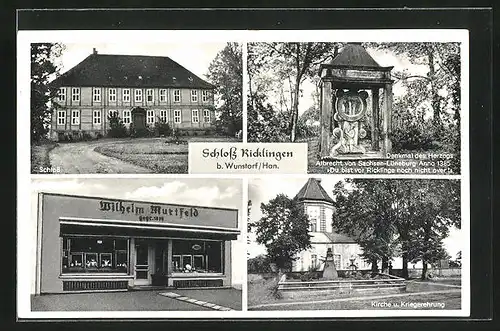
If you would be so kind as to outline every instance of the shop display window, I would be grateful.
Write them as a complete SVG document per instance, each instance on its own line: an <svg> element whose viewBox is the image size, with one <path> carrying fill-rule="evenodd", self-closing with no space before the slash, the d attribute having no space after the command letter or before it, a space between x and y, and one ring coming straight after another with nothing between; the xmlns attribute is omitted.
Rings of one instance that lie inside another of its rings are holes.
<svg viewBox="0 0 500 331"><path fill-rule="evenodd" d="M182 272L187 273L191 272L206 273L223 273L223 242L221 241L180 240L173 240L172 245L173 254L172 259L172 268L173 272Z"/></svg>
<svg viewBox="0 0 500 331"><path fill-rule="evenodd" d="M128 273L128 262L129 256L127 239L100 238L72 237L63 237L62 262L62 273Z"/></svg>

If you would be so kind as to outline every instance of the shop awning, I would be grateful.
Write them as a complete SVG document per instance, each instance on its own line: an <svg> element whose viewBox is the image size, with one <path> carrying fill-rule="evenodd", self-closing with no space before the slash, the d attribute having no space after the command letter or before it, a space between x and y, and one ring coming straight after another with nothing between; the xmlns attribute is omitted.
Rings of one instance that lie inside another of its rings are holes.
<svg viewBox="0 0 500 331"><path fill-rule="evenodd" d="M67 217L59 219L60 225L60 233L66 235L89 235L116 236L137 237L154 238L158 239L165 238L190 238L207 239L230 240L237 240L237 235L241 233L238 229L206 226L189 226L165 223L143 222L136 222L116 220L108 220L77 218L70 218Z"/></svg>

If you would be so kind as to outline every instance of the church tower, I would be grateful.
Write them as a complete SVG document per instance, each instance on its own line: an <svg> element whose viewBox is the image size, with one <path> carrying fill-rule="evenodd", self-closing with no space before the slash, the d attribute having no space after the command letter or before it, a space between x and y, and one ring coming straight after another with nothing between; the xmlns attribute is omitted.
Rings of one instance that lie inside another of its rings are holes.
<svg viewBox="0 0 500 331"><path fill-rule="evenodd" d="M316 232L329 233L333 232L332 227L332 218L334 210L333 206L334 202L332 199L321 185L321 179L314 178L310 178L297 194L295 197L299 202L303 204L305 213L309 216L310 224L309 226L310 232Z"/></svg>

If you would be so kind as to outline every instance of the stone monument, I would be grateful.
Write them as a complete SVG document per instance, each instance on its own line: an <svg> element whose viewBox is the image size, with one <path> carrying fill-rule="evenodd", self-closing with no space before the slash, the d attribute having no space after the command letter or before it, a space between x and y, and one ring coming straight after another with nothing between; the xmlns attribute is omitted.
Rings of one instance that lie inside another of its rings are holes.
<svg viewBox="0 0 500 331"><path fill-rule="evenodd" d="M387 158L393 147L390 140L391 132L392 102L392 86L391 71L393 67L382 67L375 61L360 43L347 43L340 53L328 64L321 64L319 72L321 79L321 86L319 155L321 159L330 158L338 159L381 158ZM383 99L381 104L379 99L380 91L383 91ZM361 142L366 137L367 141Z"/></svg>
<svg viewBox="0 0 500 331"><path fill-rule="evenodd" d="M335 267L333 255L331 248L328 248L326 257L324 260L324 266L322 275L321 279L324 280L336 280L338 279L338 275L337 271Z"/></svg>

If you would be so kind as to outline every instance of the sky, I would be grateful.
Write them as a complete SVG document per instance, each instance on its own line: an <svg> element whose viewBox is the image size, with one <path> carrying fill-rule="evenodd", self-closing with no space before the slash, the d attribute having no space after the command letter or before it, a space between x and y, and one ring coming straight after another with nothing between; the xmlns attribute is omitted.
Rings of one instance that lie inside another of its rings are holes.
<svg viewBox="0 0 500 331"><path fill-rule="evenodd" d="M388 51L379 50L367 48L368 52L379 65L384 67L391 66L395 66L392 70L393 72L398 71L402 71L405 69L414 74L419 75L425 75L429 71L425 65L415 65L411 63L404 57L395 55ZM299 116L312 106L314 105L312 95L315 89L315 85L309 80L307 80L302 83L301 88L303 92L301 97L299 99ZM393 86L393 94L395 97L401 95L404 91L400 84L396 83Z"/></svg>
<svg viewBox="0 0 500 331"><path fill-rule="evenodd" d="M137 42L131 43L63 43L66 47L59 60L62 74L82 61L93 52L94 47L99 54L107 54L165 56L169 57L201 78L207 79L206 75L210 64L220 50L224 48L226 43L213 42L209 43L191 43L187 42L179 43L146 43L142 44Z"/></svg>
<svg viewBox="0 0 500 331"><path fill-rule="evenodd" d="M31 186L31 220L19 220L29 226L31 237L30 248L33 270L34 275L35 258L37 197L38 192L45 192L89 196L95 196L119 199L125 199L165 203L238 209L240 230L242 226L242 180L236 179L184 178L180 179L156 178L59 178L55 179L32 179ZM246 269L246 261L240 257L245 256L245 247L246 241L241 234L236 241L232 241L233 266L232 270L234 283L242 283L244 273Z"/></svg>
<svg viewBox="0 0 500 331"><path fill-rule="evenodd" d="M256 221L262 217L260 210L261 203L266 203L278 194L282 193L286 194L289 198L293 198L307 181L309 177L283 177L273 176L272 178L260 179L255 179L249 180L248 199L252 201L252 206L250 212L250 221ZM444 241L444 245L450 255L454 259L458 251L462 250L462 244L466 239L464 231L452 228L449 235ZM332 196L332 192L335 184L344 178L341 176L330 175L326 176L317 176L314 178L320 178L322 187ZM250 234L251 242L248 248L249 256L252 257L265 253L265 248L255 242L255 236Z"/></svg>

